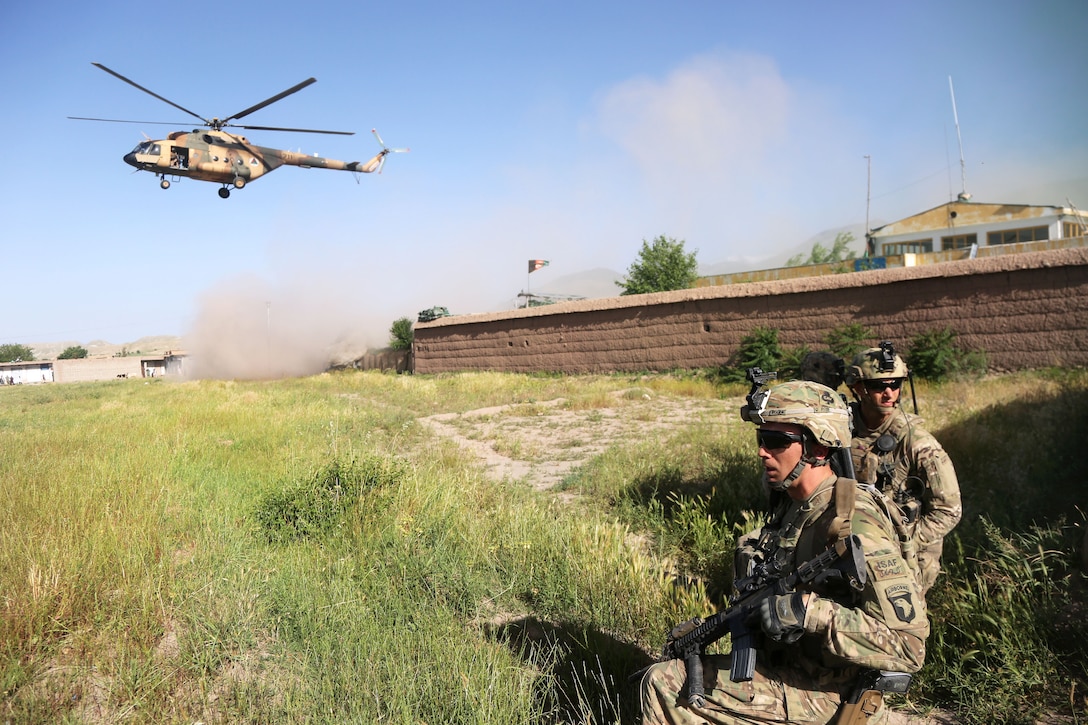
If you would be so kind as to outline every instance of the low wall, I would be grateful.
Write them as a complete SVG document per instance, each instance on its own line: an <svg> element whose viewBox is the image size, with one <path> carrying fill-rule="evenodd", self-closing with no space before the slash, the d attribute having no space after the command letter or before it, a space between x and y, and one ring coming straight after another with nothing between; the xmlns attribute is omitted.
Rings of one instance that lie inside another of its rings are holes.
<svg viewBox="0 0 1088 725"><path fill-rule="evenodd" d="M110 357L108 358L89 358L54 361L55 381L59 383L97 381L119 378L134 378L143 377L142 358L136 357Z"/></svg>
<svg viewBox="0 0 1088 725"><path fill-rule="evenodd" d="M412 367L410 350L401 350L383 349L376 351L369 351L364 355L349 362L332 366L332 369L345 369L349 368L367 370L393 371L399 373L409 372Z"/></svg>
<svg viewBox="0 0 1088 725"><path fill-rule="evenodd" d="M957 261L934 265L579 301L497 313L455 316L415 325L413 353L416 373L436 373L466 370L525 372L549 371L570 373L657 370L719 366L731 358L745 335L758 326L779 329L779 342L785 347L804 345L821 350L826 333L834 328L854 321L877 333L872 343L887 338L904 347L911 337L924 331L952 327L961 346L985 351L991 369L1001 371L1050 366L1088 366L1088 248L1077 248Z"/></svg>

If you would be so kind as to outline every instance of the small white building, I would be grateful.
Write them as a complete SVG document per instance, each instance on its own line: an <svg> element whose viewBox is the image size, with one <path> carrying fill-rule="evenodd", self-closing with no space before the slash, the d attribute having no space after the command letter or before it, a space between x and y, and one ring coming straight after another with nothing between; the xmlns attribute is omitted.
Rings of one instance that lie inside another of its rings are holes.
<svg viewBox="0 0 1088 725"><path fill-rule="evenodd" d="M15 385L54 382L54 373L52 361L19 361L15 362L0 363L0 385Z"/></svg>
<svg viewBox="0 0 1088 725"><path fill-rule="evenodd" d="M1088 215L1071 208L1017 204L978 203L960 199L872 230L868 235L868 249L870 257L884 257L968 249L975 245L980 248L1023 243L1084 237L1088 226Z"/></svg>
<svg viewBox="0 0 1088 725"><path fill-rule="evenodd" d="M43 383L60 383L108 380L122 378L150 378L182 375L186 354L182 352L169 352L160 357L137 357L133 356L46 360L41 361L0 363L0 385L13 385Z"/></svg>

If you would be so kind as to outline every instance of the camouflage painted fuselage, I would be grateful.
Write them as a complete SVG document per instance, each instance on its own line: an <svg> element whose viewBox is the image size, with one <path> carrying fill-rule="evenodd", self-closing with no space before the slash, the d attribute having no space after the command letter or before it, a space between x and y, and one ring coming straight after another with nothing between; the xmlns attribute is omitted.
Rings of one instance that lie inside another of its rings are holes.
<svg viewBox="0 0 1088 725"><path fill-rule="evenodd" d="M233 185L238 188L284 165L306 168L318 168L368 173L377 169L382 158L388 152L384 150L365 163L356 161L348 162L255 145L243 136L231 134L222 131L197 129L191 132L180 131L171 133L166 139L142 142L134 150L123 157L126 163L140 170L148 171L162 177L169 176L193 178L198 180Z"/></svg>

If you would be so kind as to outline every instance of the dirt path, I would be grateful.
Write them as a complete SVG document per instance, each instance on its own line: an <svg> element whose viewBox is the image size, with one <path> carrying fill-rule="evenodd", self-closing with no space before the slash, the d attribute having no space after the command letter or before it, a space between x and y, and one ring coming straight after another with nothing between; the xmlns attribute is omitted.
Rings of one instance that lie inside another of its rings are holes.
<svg viewBox="0 0 1088 725"><path fill-rule="evenodd" d="M722 420L725 415L734 415L738 404L732 401L667 399L637 389L614 393L612 406L571 409L565 399L484 408L462 413L445 413L418 419L438 435L456 442L479 458L494 480L524 480L536 490L547 490L559 483L576 468L619 442L645 439L703 421ZM571 494L559 494L561 499L568 500Z"/></svg>

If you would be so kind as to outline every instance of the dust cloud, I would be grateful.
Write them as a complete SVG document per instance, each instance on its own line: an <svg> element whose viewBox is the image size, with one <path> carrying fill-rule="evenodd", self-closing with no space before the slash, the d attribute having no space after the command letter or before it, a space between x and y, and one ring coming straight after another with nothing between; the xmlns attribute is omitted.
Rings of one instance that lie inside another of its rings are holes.
<svg viewBox="0 0 1088 725"><path fill-rule="evenodd" d="M391 320L381 321L356 309L359 300L318 278L274 284L253 274L222 281L200 297L197 313L189 331L183 337L190 362L187 377L199 379L271 379L310 375L328 369L330 365L348 362L361 356L369 349L384 347L388 343Z"/></svg>

